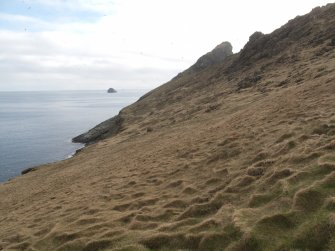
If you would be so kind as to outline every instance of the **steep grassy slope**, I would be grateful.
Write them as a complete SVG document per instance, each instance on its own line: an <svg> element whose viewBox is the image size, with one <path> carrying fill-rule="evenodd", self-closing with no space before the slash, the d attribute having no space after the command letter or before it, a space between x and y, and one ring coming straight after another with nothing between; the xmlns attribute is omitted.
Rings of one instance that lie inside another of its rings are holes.
<svg viewBox="0 0 335 251"><path fill-rule="evenodd" d="M88 146L71 159L42 167L35 171L0 185L0 249L9 250L237 250L335 250L335 9L335 3L325 7L315 9L309 14L295 19L269 35L255 33L242 51L201 69L187 70L168 83L156 89L132 105L122 110L118 116L105 124L103 130L97 128L93 140L104 139Z"/></svg>

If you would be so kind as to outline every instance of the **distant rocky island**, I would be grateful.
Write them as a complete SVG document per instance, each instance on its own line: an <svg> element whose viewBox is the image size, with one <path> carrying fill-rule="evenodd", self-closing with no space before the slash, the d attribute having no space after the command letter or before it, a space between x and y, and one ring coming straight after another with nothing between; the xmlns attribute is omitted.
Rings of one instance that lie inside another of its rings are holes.
<svg viewBox="0 0 335 251"><path fill-rule="evenodd" d="M107 91L107 93L116 93L117 91L113 88L109 88Z"/></svg>

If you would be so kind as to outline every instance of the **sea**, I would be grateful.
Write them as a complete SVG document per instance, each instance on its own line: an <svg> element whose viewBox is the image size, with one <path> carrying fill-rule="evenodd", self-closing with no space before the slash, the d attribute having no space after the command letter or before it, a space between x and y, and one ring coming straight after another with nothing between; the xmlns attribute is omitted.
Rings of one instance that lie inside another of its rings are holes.
<svg viewBox="0 0 335 251"><path fill-rule="evenodd" d="M90 129L101 122L114 116L123 108L136 101L149 90L118 90L118 93L108 93L105 91L51 91L29 92L0 92L0 182L3 182L21 174L21 171L27 168L42 164L53 162L71 157L77 149L84 146L81 144L72 143L72 138Z"/></svg>

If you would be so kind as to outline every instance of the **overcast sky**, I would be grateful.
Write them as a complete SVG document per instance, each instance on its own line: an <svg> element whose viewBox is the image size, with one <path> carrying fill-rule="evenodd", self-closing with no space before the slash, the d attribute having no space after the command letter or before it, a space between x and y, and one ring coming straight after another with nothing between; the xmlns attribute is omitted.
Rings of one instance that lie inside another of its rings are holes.
<svg viewBox="0 0 335 251"><path fill-rule="evenodd" d="M263 0L233 0L229 1L219 0L0 0L0 91L17 90L105 89L111 86L118 89L143 88L153 88L167 81L192 64L202 55L211 50L218 44L224 41L232 42L234 52L238 52L248 40L249 36L257 30L267 34L298 15L306 14L313 8L332 1L314 0L269 1Z"/></svg>

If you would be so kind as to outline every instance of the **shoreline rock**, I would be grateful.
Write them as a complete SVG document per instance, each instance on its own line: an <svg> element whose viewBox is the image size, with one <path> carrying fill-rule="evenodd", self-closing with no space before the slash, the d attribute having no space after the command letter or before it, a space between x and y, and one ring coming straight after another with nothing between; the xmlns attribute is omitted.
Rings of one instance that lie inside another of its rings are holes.
<svg viewBox="0 0 335 251"><path fill-rule="evenodd" d="M38 169L35 167L29 167L31 168L27 168L21 171L21 175L24 175L30 172L35 171Z"/></svg>
<svg viewBox="0 0 335 251"><path fill-rule="evenodd" d="M93 128L86 132L77 136L72 139L72 142L76 143L91 144L103 139L115 135L121 131L122 129L122 125L124 120L121 116L120 114L119 114L99 124Z"/></svg>

